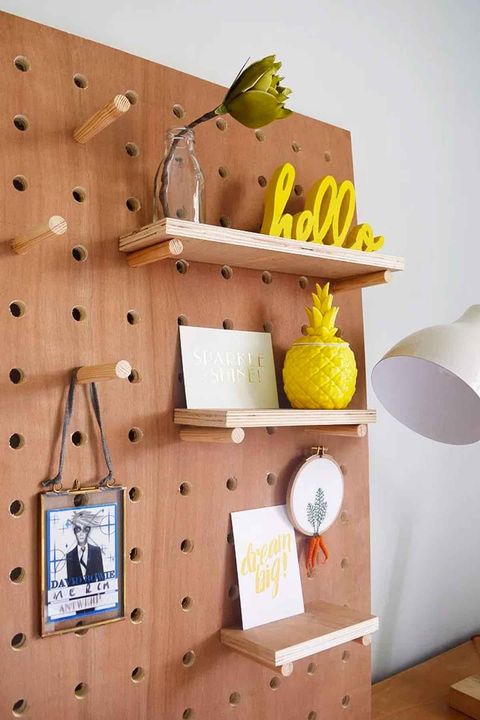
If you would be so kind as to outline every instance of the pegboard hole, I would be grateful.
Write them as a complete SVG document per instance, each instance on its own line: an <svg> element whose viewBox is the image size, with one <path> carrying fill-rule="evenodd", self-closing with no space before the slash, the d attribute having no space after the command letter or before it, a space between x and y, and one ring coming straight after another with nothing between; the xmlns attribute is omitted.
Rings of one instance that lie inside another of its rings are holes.
<svg viewBox="0 0 480 720"><path fill-rule="evenodd" d="M190 650L183 655L182 662L183 666L188 668L193 666L196 660L196 655L194 651Z"/></svg>
<svg viewBox="0 0 480 720"><path fill-rule="evenodd" d="M312 662L308 664L307 670L307 674L311 676L315 674L317 670L317 666L316 663Z"/></svg>
<svg viewBox="0 0 480 720"><path fill-rule="evenodd" d="M298 280L298 285L299 283L300 288L304 289L308 287L309 281L307 277L305 276L300 276Z"/></svg>
<svg viewBox="0 0 480 720"><path fill-rule="evenodd" d="M126 201L126 205L127 209L131 212L138 212L141 208L141 203L139 199L135 197L129 197Z"/></svg>
<svg viewBox="0 0 480 720"><path fill-rule="evenodd" d="M88 437L86 433L77 430L72 433L71 438L72 443L77 447L80 447L86 445L88 441Z"/></svg>
<svg viewBox="0 0 480 720"><path fill-rule="evenodd" d="M72 193L73 198L76 202L81 203L85 202L86 198L86 189L80 186L76 186L78 187L73 188Z"/></svg>
<svg viewBox="0 0 480 720"><path fill-rule="evenodd" d="M25 444L25 438L22 434L18 433L14 433L10 436L9 441L9 445L12 449L17 450L22 448Z"/></svg>
<svg viewBox="0 0 480 720"><path fill-rule="evenodd" d="M341 559L340 565L342 569L347 569L349 566L349 561L346 557Z"/></svg>
<svg viewBox="0 0 480 720"><path fill-rule="evenodd" d="M294 188L294 192L296 196L302 196L304 191L303 188L303 186L299 184L295 184Z"/></svg>
<svg viewBox="0 0 480 720"><path fill-rule="evenodd" d="M221 131L225 131L227 128L227 122L222 118L220 118L216 120L216 125L217 129Z"/></svg>
<svg viewBox="0 0 480 720"><path fill-rule="evenodd" d="M20 499L16 499L10 503L9 509L9 513L14 517L20 517L23 513L25 509L25 505L24 505L23 501L19 500Z"/></svg>
<svg viewBox="0 0 480 720"><path fill-rule="evenodd" d="M317 713L314 711L310 711L307 717L307 720L317 720Z"/></svg>
<svg viewBox="0 0 480 720"><path fill-rule="evenodd" d="M186 216L186 210L184 206L177 208L175 212L177 218L180 219L184 219Z"/></svg>
<svg viewBox="0 0 480 720"><path fill-rule="evenodd" d="M262 274L262 282L266 284L271 284L273 280L271 273L268 271L263 271Z"/></svg>
<svg viewBox="0 0 480 720"><path fill-rule="evenodd" d="M26 307L23 301L18 300L10 303L9 308L11 315L16 318L23 317L26 312Z"/></svg>
<svg viewBox="0 0 480 720"><path fill-rule="evenodd" d="M127 316L127 321L130 325L134 325L139 323L140 321L140 316L137 310L129 310L127 313L126 318Z"/></svg>
<svg viewBox="0 0 480 720"><path fill-rule="evenodd" d="M232 320L228 318L227 318L223 320L222 325L224 329L228 330L232 330L234 326Z"/></svg>
<svg viewBox="0 0 480 720"><path fill-rule="evenodd" d="M186 708L183 712L182 716L182 720L193 720L194 715L193 710L192 708Z"/></svg>
<svg viewBox="0 0 480 720"><path fill-rule="evenodd" d="M172 108L172 112L174 116L180 119L184 117L185 113L185 111L183 107L179 104L174 104Z"/></svg>
<svg viewBox="0 0 480 720"><path fill-rule="evenodd" d="M134 486L129 489L129 497L131 501L132 502L136 503L137 502L141 499L142 493L139 487Z"/></svg>
<svg viewBox="0 0 480 720"><path fill-rule="evenodd" d="M24 568L17 566L11 570L9 575L11 582L15 584L19 584L24 581L26 573L25 572Z"/></svg>
<svg viewBox="0 0 480 720"><path fill-rule="evenodd" d="M229 532L227 535L227 543L231 545L234 545L234 536L233 532Z"/></svg>
<svg viewBox="0 0 480 720"><path fill-rule="evenodd" d="M137 547L134 547L130 550L129 555L131 562L136 563L137 563L141 562L143 555L141 549Z"/></svg>
<svg viewBox="0 0 480 720"><path fill-rule="evenodd" d="M76 698L80 700L84 699L86 696L88 692L88 686L86 683L80 682L75 688L74 693Z"/></svg>
<svg viewBox="0 0 480 720"><path fill-rule="evenodd" d="M73 77L73 81L76 87L80 88L81 89L86 89L88 86L88 80L86 76L82 74L78 73L76 73Z"/></svg>
<svg viewBox="0 0 480 720"><path fill-rule="evenodd" d="M258 129L256 130L255 131L255 136L258 141L263 142L265 139L265 135L263 131Z"/></svg>
<svg viewBox="0 0 480 720"><path fill-rule="evenodd" d="M347 476L348 472L348 469L346 465L342 464L340 465L340 469L343 475L346 476Z"/></svg>
<svg viewBox="0 0 480 720"><path fill-rule="evenodd" d="M239 595L239 590L238 585L235 584L231 586L230 587L228 591L228 596L230 600L234 601L238 599Z"/></svg>
<svg viewBox="0 0 480 720"><path fill-rule="evenodd" d="M329 151L325 151L324 153L324 157L325 161L330 162L332 158L331 153Z"/></svg>
<svg viewBox="0 0 480 720"><path fill-rule="evenodd" d="M220 271L223 278L227 280L231 279L233 276L233 270L230 266L226 265L222 266L221 271Z"/></svg>
<svg viewBox="0 0 480 720"><path fill-rule="evenodd" d="M140 152L139 148L137 144L133 142L127 142L125 145L125 150L127 154L131 157L135 157L139 156Z"/></svg>
<svg viewBox="0 0 480 720"><path fill-rule="evenodd" d="M77 245L72 248L71 252L73 259L77 262L85 262L88 256L88 252L85 246L81 245Z"/></svg>
<svg viewBox="0 0 480 720"><path fill-rule="evenodd" d="M24 132L29 129L29 123L30 125L28 118L24 115L15 115L13 119L13 123L14 125L19 131Z"/></svg>
<svg viewBox="0 0 480 720"><path fill-rule="evenodd" d="M192 484L186 481L181 483L179 487L179 491L182 496L189 496L192 491Z"/></svg>
<svg viewBox="0 0 480 720"><path fill-rule="evenodd" d="M128 377L128 381L133 384L135 384L141 382L141 377L137 369L132 369L132 370Z"/></svg>
<svg viewBox="0 0 480 720"><path fill-rule="evenodd" d="M17 191L22 192L26 190L28 186L28 182L25 176L19 175L18 175L13 178L12 182L13 186Z"/></svg>
<svg viewBox="0 0 480 720"><path fill-rule="evenodd" d="M226 486L229 491L233 491L237 489L238 483L238 481L236 477L229 477L226 482Z"/></svg>
<svg viewBox="0 0 480 720"><path fill-rule="evenodd" d="M16 650L20 650L24 648L26 644L26 635L23 633L17 633L12 637L11 641L11 645L12 649Z"/></svg>
<svg viewBox="0 0 480 720"><path fill-rule="evenodd" d="M133 90L129 90L124 93L131 105L135 105L138 102L139 98L138 94L134 91Z"/></svg>
<svg viewBox="0 0 480 720"><path fill-rule="evenodd" d="M26 72L30 70L31 68L31 64L29 60L26 56L20 55L14 58L14 65L16 69L22 72Z"/></svg>
<svg viewBox="0 0 480 720"><path fill-rule="evenodd" d="M185 315L181 315L177 317L177 322L179 326L184 326L188 325L188 320L186 316Z"/></svg>
<svg viewBox="0 0 480 720"><path fill-rule="evenodd" d="M278 478L276 474L271 472L270 472L267 474L266 481L269 486L274 486L276 483Z"/></svg>
<svg viewBox="0 0 480 720"><path fill-rule="evenodd" d="M340 520L343 524L347 524L349 521L349 516L347 512L346 511L342 511L340 515Z"/></svg>
<svg viewBox="0 0 480 720"><path fill-rule="evenodd" d="M233 707L237 706L240 704L241 698L240 693L236 692L234 692L230 694L229 699L229 705Z"/></svg>
<svg viewBox="0 0 480 720"><path fill-rule="evenodd" d="M270 321L266 321L263 325L264 332L271 333L273 329L273 325Z"/></svg>
<svg viewBox="0 0 480 720"><path fill-rule="evenodd" d="M128 438L131 443L139 443L143 438L144 434L142 430L140 428L136 427L131 427L128 433Z"/></svg>
<svg viewBox="0 0 480 720"><path fill-rule="evenodd" d="M9 373L9 378L12 383L16 385L21 384L26 380L24 371L19 368L12 368Z"/></svg>
<svg viewBox="0 0 480 720"><path fill-rule="evenodd" d="M301 326L301 332L303 336L307 336L308 334L308 326L309 325L305 324Z"/></svg>
<svg viewBox="0 0 480 720"><path fill-rule="evenodd" d="M185 596L181 601L181 606L183 611L187 612L191 610L193 606L193 601L191 597L189 596Z"/></svg>
<svg viewBox="0 0 480 720"><path fill-rule="evenodd" d="M225 179L229 176L229 172L228 168L224 166L220 166L218 169L218 172L221 178Z"/></svg>
<svg viewBox="0 0 480 720"><path fill-rule="evenodd" d="M220 225L225 228L230 228L231 226L231 221L229 217L224 215L221 215L219 219Z"/></svg>
<svg viewBox="0 0 480 720"><path fill-rule="evenodd" d="M349 707L351 699L349 695L345 695L342 699L341 703L342 707L346 709L348 707Z"/></svg>
<svg viewBox="0 0 480 720"><path fill-rule="evenodd" d="M297 153L300 152L301 148L299 144L295 141L293 141L291 145L293 151Z"/></svg>
<svg viewBox="0 0 480 720"><path fill-rule="evenodd" d="M145 676L145 670L141 667L139 666L135 668L134 669L131 674L131 678L133 682L138 683L144 680Z"/></svg>
<svg viewBox="0 0 480 720"><path fill-rule="evenodd" d="M263 188L267 186L267 180L265 176L261 175L257 177L257 180L259 185Z"/></svg>
<svg viewBox="0 0 480 720"><path fill-rule="evenodd" d="M189 554L193 551L194 547L194 544L192 540L188 538L186 538L181 541L180 548L181 552L185 554Z"/></svg>
<svg viewBox="0 0 480 720"><path fill-rule="evenodd" d="M274 435L276 432L276 427L266 427L266 431L268 435Z"/></svg>
<svg viewBox="0 0 480 720"><path fill-rule="evenodd" d="M344 650L342 654L342 662L345 663L350 659L350 653L348 650Z"/></svg>
<svg viewBox="0 0 480 720"><path fill-rule="evenodd" d="M189 268L189 264L188 261L184 260L178 260L175 265L176 269L179 274L186 274Z"/></svg>
<svg viewBox="0 0 480 720"><path fill-rule="evenodd" d="M275 691L276 690L280 687L281 683L281 681L279 677L275 676L273 677L272 677L269 683L271 689Z"/></svg>
<svg viewBox="0 0 480 720"><path fill-rule="evenodd" d="M25 699L20 699L16 701L12 707L12 713L14 717L22 717L28 709L28 705Z"/></svg>
<svg viewBox="0 0 480 720"><path fill-rule="evenodd" d="M78 322L81 322L85 320L87 316L86 310L84 307L80 306L75 306L74 308L73 306L71 313L74 320Z"/></svg>
<svg viewBox="0 0 480 720"><path fill-rule="evenodd" d="M179 383L182 384L184 383L183 373L181 372L179 372L177 378Z"/></svg>
<svg viewBox="0 0 480 720"><path fill-rule="evenodd" d="M74 505L75 507L79 507L84 506L88 504L88 497L86 494L80 493L74 496Z"/></svg>
<svg viewBox="0 0 480 720"><path fill-rule="evenodd" d="M142 608L135 608L131 611L130 616L131 622L135 624L139 624L143 622L144 616L144 612Z"/></svg>
<svg viewBox="0 0 480 720"><path fill-rule="evenodd" d="M75 626L77 628L74 632L74 636L80 637L85 636L88 632L88 628L84 627L84 623L83 621L79 621Z"/></svg>

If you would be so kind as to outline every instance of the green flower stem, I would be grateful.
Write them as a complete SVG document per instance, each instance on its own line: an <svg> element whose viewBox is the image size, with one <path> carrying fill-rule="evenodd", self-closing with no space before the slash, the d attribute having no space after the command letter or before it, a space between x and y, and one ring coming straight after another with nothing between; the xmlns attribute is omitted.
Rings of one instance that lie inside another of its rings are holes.
<svg viewBox="0 0 480 720"><path fill-rule="evenodd" d="M191 129L204 122L213 118L222 113L223 112L219 112L221 105L220 107L206 113L190 123L180 131L173 141L168 153L163 163L162 169L160 193L159 194L164 216L166 218L170 216L167 195L167 168L180 139ZM157 187L158 169L155 178L155 187Z"/></svg>

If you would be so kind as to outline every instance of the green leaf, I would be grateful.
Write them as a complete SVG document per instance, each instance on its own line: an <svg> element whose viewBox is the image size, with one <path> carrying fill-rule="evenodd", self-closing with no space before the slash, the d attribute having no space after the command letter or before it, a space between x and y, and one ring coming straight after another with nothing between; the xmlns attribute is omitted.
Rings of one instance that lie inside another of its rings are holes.
<svg viewBox="0 0 480 720"><path fill-rule="evenodd" d="M240 94L253 87L258 80L263 76L265 72L272 70L275 64L275 55L271 55L253 63L242 72L234 82L228 91L223 102L226 104L231 101Z"/></svg>

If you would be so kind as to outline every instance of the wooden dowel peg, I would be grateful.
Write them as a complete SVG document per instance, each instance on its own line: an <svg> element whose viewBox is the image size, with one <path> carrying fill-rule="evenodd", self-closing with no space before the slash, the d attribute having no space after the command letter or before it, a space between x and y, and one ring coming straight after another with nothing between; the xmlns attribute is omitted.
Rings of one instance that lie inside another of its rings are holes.
<svg viewBox="0 0 480 720"><path fill-rule="evenodd" d="M64 234L67 230L67 222L62 216L54 215L49 218L47 222L37 226L22 234L16 236L11 243L11 247L14 252L18 254L25 254L36 244L46 239Z"/></svg>
<svg viewBox="0 0 480 720"><path fill-rule="evenodd" d="M368 647L371 645L372 641L371 635L365 635L363 636L355 639L354 642L363 646L364 647Z"/></svg>
<svg viewBox="0 0 480 720"><path fill-rule="evenodd" d="M345 291L377 285L391 282L392 273L389 269L384 271L370 273L354 277L345 278L337 281L334 280L330 282L330 291L333 293Z"/></svg>
<svg viewBox="0 0 480 720"><path fill-rule="evenodd" d="M124 94L117 95L103 107L93 115L74 131L73 136L76 141L82 144L87 142L104 129L129 110L131 105L128 99Z"/></svg>
<svg viewBox="0 0 480 720"><path fill-rule="evenodd" d="M347 437L362 438L366 436L367 432L367 424L359 424L357 425L329 425L314 427L308 427L304 430L310 432L314 431L318 434L340 436L343 437Z"/></svg>
<svg viewBox="0 0 480 720"><path fill-rule="evenodd" d="M229 443L238 444L242 443L245 437L245 433L243 429L239 427L233 428L196 427L190 426L185 426L180 429L179 434L181 440L189 442L222 443Z"/></svg>
<svg viewBox="0 0 480 720"><path fill-rule="evenodd" d="M87 383L115 379L127 379L133 370L129 362L125 360L121 360L117 362L88 366L84 366L79 368L76 375L78 383Z"/></svg>
<svg viewBox="0 0 480 720"><path fill-rule="evenodd" d="M177 257L183 253L183 243L178 238L173 238L156 245L127 254L127 261L130 267L138 267L158 261L174 257Z"/></svg>

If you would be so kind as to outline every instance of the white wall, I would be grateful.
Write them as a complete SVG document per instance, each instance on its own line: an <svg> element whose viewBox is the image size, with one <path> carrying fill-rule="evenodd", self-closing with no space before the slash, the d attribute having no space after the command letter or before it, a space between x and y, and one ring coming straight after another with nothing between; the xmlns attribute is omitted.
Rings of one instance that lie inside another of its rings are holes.
<svg viewBox="0 0 480 720"><path fill-rule="evenodd" d="M474 0L318 0L311 2L244 0L239 4L221 0L102 0L83 0L81 4L59 0L0 0L2 9L105 43L223 84L229 84L244 59L276 52L283 61L287 80L295 92L291 104L295 110L352 130L359 218L370 222L386 236L386 253L406 255L407 271L387 287L373 288L364 292L368 367L399 338L422 326L455 319L468 305L479 301L478 268L480 261L478 222L480 179L480 1ZM380 678L462 640L480 627L480 521L479 446L458 448L438 445L406 430L379 408L379 424L370 432L371 462L373 609L383 620L375 645L375 675ZM370 406L378 405L370 390Z"/></svg>

